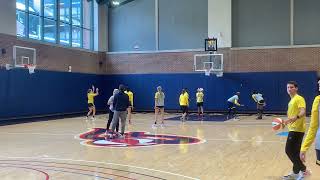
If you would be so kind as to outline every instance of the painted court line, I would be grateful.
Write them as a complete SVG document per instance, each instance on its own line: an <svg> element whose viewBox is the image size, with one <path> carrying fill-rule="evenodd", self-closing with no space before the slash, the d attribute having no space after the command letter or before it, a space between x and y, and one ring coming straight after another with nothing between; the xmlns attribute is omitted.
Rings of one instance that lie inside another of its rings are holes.
<svg viewBox="0 0 320 180"><path fill-rule="evenodd" d="M40 160L38 159L47 160L51 160L64 161L81 162L90 163L101 164L119 166L133 168L138 169L150 171L166 174L167 174L171 175L188 179L193 180L200 180L200 179L187 176L179 174L166 171L165 171L154 169L142 167L132 165L128 165L122 164L105 162L93 161L81 160L73 159L55 158L46 158L28 157L10 157L0 156L1 158L6 159L4 158L11 159L33 159Z"/></svg>
<svg viewBox="0 0 320 180"><path fill-rule="evenodd" d="M285 141L276 141L266 140L262 140L246 139L224 139L220 138L222 139L205 139L208 141L226 141L241 142L251 142L266 143L285 143Z"/></svg>
<svg viewBox="0 0 320 180"><path fill-rule="evenodd" d="M60 133L62 134L56 133L30 133L32 132L28 133L29 132L21 133L17 133L5 132L1 132L0 134L13 135L42 135L57 136L74 136L74 134L70 134L64 133L66 134Z"/></svg>

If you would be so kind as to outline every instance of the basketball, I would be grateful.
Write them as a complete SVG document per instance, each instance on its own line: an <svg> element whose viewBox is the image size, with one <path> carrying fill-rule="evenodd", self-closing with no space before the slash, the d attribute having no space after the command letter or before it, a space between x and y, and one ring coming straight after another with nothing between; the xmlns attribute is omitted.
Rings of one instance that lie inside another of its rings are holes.
<svg viewBox="0 0 320 180"><path fill-rule="evenodd" d="M283 129L285 125L284 126L284 121L280 118L275 118L274 120L273 118L272 125L272 129L275 130Z"/></svg>

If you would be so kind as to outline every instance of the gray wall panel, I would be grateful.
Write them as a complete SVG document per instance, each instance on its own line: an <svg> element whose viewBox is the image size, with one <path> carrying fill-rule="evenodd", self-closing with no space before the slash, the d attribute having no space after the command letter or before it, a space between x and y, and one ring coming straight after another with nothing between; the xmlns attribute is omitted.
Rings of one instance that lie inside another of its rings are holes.
<svg viewBox="0 0 320 180"><path fill-rule="evenodd" d="M295 0L294 3L294 43L298 45L311 44L320 44L320 9L319 11L320 5L320 1L318 0Z"/></svg>
<svg viewBox="0 0 320 180"><path fill-rule="evenodd" d="M159 50L185 49L195 49L204 47L204 40L208 35L208 0L159 0Z"/></svg>
<svg viewBox="0 0 320 180"><path fill-rule="evenodd" d="M109 9L109 52L126 51L133 51L137 50L141 51L156 50L155 33L155 0L135 0L135 1L114 9ZM139 49L134 49L135 46L139 46Z"/></svg>
<svg viewBox="0 0 320 180"><path fill-rule="evenodd" d="M232 0L232 47L266 46L277 45L290 45L290 0Z"/></svg>

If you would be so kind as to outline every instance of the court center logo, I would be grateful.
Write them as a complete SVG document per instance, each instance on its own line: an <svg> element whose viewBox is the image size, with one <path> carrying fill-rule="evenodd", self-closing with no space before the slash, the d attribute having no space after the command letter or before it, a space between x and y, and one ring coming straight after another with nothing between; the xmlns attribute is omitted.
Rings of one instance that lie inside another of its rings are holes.
<svg viewBox="0 0 320 180"><path fill-rule="evenodd" d="M145 147L149 146L170 145L181 145L181 144L185 145L198 144L206 141L195 137L181 136L174 135L158 134L152 134L148 132L129 132L125 133L125 138L121 139L106 139L105 134L106 129L102 128L94 128L94 129L79 135L76 138L83 140L81 143L83 145L99 147Z"/></svg>

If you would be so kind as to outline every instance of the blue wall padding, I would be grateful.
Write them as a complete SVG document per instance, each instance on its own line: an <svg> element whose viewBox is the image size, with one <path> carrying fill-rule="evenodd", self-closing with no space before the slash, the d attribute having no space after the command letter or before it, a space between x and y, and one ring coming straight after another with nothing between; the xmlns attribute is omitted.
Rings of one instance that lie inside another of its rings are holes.
<svg viewBox="0 0 320 180"><path fill-rule="evenodd" d="M298 82L300 86L300 93L306 98L307 104L307 110L310 110L312 101L316 94L317 78L317 72L279 72L257 73L225 73L221 79L214 76L207 77L203 74L192 73L186 74L145 74L123 75L100 75L46 71L36 70L35 74L29 75L28 70L16 69L8 71L0 69L0 100L1 104L0 113L0 119L12 118L65 113L73 113L87 110L87 104L86 91L93 84L101 89L100 94L96 99L96 106L98 110L106 110L106 103L114 88L118 87L121 83L129 86L134 93L134 105L136 110L152 110L154 106L154 95L157 86L161 85L166 95L165 105L167 109L175 110L179 109L178 100L182 88L188 88L191 101L190 109L196 109L196 102L195 93L196 89L200 87L204 88L205 97L205 101L204 105L206 110L219 111L226 109L226 100L230 97L237 91L241 91L241 103L247 105L240 110L255 110L255 105L252 100L250 94L252 90L256 89L263 93L267 102L266 110L271 111L280 111L285 112L289 98L286 92L286 82L289 80L294 80Z"/></svg>
<svg viewBox="0 0 320 180"><path fill-rule="evenodd" d="M316 72L265 72L261 73L225 73L222 78L218 78L215 76L210 76L208 77L203 74L189 73L191 74L145 74L123 75L111 75L105 76L105 81L111 83L106 86L111 87L108 91L108 93L112 92L112 88L116 87L121 83L129 86L135 94L134 103L135 109L146 110L151 110L154 106L154 95L157 86L161 85L166 95L166 99L165 103L166 109L179 109L178 100L182 88L188 88L190 96L190 109L196 109L196 96L195 98L196 89L200 87L204 88L205 97L205 101L204 105L206 110L220 111L226 109L226 100L230 97L237 91L241 91L241 103L247 106L239 109L244 111L249 110L255 110L256 107L251 98L251 93L253 90L257 90L264 94L267 103L266 110L271 111L286 111L288 101L290 99L286 91L286 83L290 80L294 80L298 82L300 86L300 93L306 98L308 110L310 110L313 98L316 94L317 78Z"/></svg>
<svg viewBox="0 0 320 180"><path fill-rule="evenodd" d="M0 119L15 117L20 117L42 115L61 113L69 113L83 111L87 111L87 100L86 93L93 83L97 87L103 87L103 76L88 74L42 71L36 71L36 73L29 75L28 70L18 69L14 69L9 71L4 70L0 70L0 75L1 79L0 84L0 100L1 104L0 113ZM96 105L98 109L103 109L106 96L102 90L101 95L96 100Z"/></svg>

